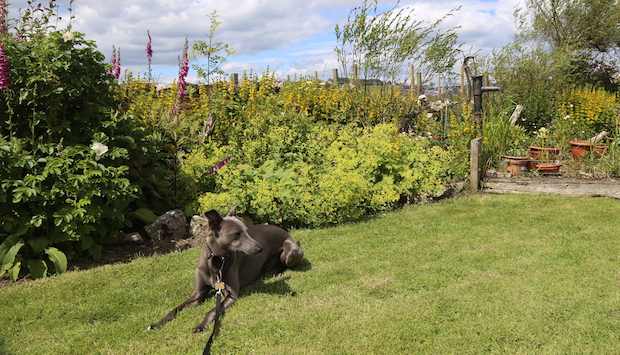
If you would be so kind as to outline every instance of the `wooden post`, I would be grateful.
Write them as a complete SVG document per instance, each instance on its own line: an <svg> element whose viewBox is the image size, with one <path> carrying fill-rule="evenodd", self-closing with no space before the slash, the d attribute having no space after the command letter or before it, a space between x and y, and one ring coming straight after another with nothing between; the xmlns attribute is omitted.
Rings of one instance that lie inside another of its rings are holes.
<svg viewBox="0 0 620 355"><path fill-rule="evenodd" d="M460 93L463 94L465 89L465 71L464 66L461 66L460 69Z"/></svg>
<svg viewBox="0 0 620 355"><path fill-rule="evenodd" d="M338 85L339 83L338 69L333 69L333 77L334 85Z"/></svg>
<svg viewBox="0 0 620 355"><path fill-rule="evenodd" d="M231 76L231 80L234 86L237 86L238 84L238 73L232 73Z"/></svg>
<svg viewBox="0 0 620 355"><path fill-rule="evenodd" d="M315 71L314 75L314 79L317 84L319 81L318 71Z"/></svg>
<svg viewBox="0 0 620 355"><path fill-rule="evenodd" d="M289 75L287 75L287 81L290 82L291 80L291 76Z"/></svg>
<svg viewBox="0 0 620 355"><path fill-rule="evenodd" d="M437 77L437 94L439 98L441 95L441 79L439 75Z"/></svg>
<svg viewBox="0 0 620 355"><path fill-rule="evenodd" d="M479 190L481 180L482 170L481 158L482 148L482 138L476 138L470 141L471 146L470 161L470 178L471 190L475 192Z"/></svg>
<svg viewBox="0 0 620 355"><path fill-rule="evenodd" d="M418 95L422 95L423 94L422 79L422 75L421 73L417 73L416 75L417 81L417 87Z"/></svg>
<svg viewBox="0 0 620 355"><path fill-rule="evenodd" d="M410 93L414 93L415 91L415 76L414 67L412 64L410 67Z"/></svg>
<svg viewBox="0 0 620 355"><path fill-rule="evenodd" d="M512 126L516 125L517 121L519 118L523 109L523 106L521 105L517 105L510 118L510 122L511 126Z"/></svg>

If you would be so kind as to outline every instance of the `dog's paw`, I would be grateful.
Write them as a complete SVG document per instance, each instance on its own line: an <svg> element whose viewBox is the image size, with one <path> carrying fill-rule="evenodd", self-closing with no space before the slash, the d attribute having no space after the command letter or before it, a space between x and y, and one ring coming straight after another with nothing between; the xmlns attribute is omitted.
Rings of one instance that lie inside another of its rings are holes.
<svg viewBox="0 0 620 355"><path fill-rule="evenodd" d="M194 334L202 333L204 331L204 327L200 326L196 327L193 331L193 335Z"/></svg>

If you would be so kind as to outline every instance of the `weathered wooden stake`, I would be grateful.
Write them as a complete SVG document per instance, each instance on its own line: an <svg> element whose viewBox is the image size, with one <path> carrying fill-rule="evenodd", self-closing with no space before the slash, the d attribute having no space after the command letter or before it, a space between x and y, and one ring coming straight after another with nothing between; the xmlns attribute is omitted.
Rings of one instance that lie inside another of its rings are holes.
<svg viewBox="0 0 620 355"><path fill-rule="evenodd" d="M237 86L238 84L238 73L232 73L231 76L231 80L233 84L233 85Z"/></svg>
<svg viewBox="0 0 620 355"><path fill-rule="evenodd" d="M481 156L482 150L482 138L476 138L471 140L470 167L470 175L471 191L477 191L479 190L482 172Z"/></svg>
<svg viewBox="0 0 620 355"><path fill-rule="evenodd" d="M339 83L338 69L333 69L333 75L334 85L338 85Z"/></svg>
<svg viewBox="0 0 620 355"><path fill-rule="evenodd" d="M417 81L417 85L418 95L424 94L423 93L422 78L422 74L418 72L416 75Z"/></svg>
<svg viewBox="0 0 620 355"><path fill-rule="evenodd" d="M315 83L316 82L318 83L319 82L319 78L318 71L315 71L314 76Z"/></svg>
<svg viewBox="0 0 620 355"><path fill-rule="evenodd" d="M415 92L415 74L414 67L412 64L410 67L410 92L413 93Z"/></svg>

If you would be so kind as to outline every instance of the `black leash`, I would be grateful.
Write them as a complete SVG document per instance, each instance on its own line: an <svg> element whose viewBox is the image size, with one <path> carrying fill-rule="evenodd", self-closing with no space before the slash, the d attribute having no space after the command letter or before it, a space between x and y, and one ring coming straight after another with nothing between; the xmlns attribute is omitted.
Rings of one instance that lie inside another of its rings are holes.
<svg viewBox="0 0 620 355"><path fill-rule="evenodd" d="M217 329L219 328L221 311L221 298L226 285L221 281L222 277L222 271L224 267L224 262L225 260L223 256L221 259L221 264L218 270L218 275L216 279L215 287L216 291L216 305L215 307L216 313L213 327L212 332L205 347L203 351L203 355L210 355L211 347L214 340Z"/></svg>

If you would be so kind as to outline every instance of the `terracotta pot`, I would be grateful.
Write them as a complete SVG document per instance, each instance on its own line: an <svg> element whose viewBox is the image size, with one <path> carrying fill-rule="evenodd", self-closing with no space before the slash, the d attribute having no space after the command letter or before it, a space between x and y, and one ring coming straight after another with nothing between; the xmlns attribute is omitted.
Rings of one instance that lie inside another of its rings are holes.
<svg viewBox="0 0 620 355"><path fill-rule="evenodd" d="M538 164L537 163L536 168L539 173L543 175L559 175L562 164Z"/></svg>
<svg viewBox="0 0 620 355"><path fill-rule="evenodd" d="M503 155L502 158L505 164L505 172L508 172L514 175L522 175L530 171L532 164L532 160L528 157L523 157L509 156Z"/></svg>
<svg viewBox="0 0 620 355"><path fill-rule="evenodd" d="M553 160L557 160L560 154L562 149L558 147L544 147L530 146L530 151L532 159L537 160L544 160L548 161Z"/></svg>
<svg viewBox="0 0 620 355"><path fill-rule="evenodd" d="M594 144L587 140L576 140L570 141L571 147L571 151L575 160L579 160L583 158L583 155L587 152L591 152L596 158L600 158L604 153L608 146L608 144L600 144L598 143Z"/></svg>

